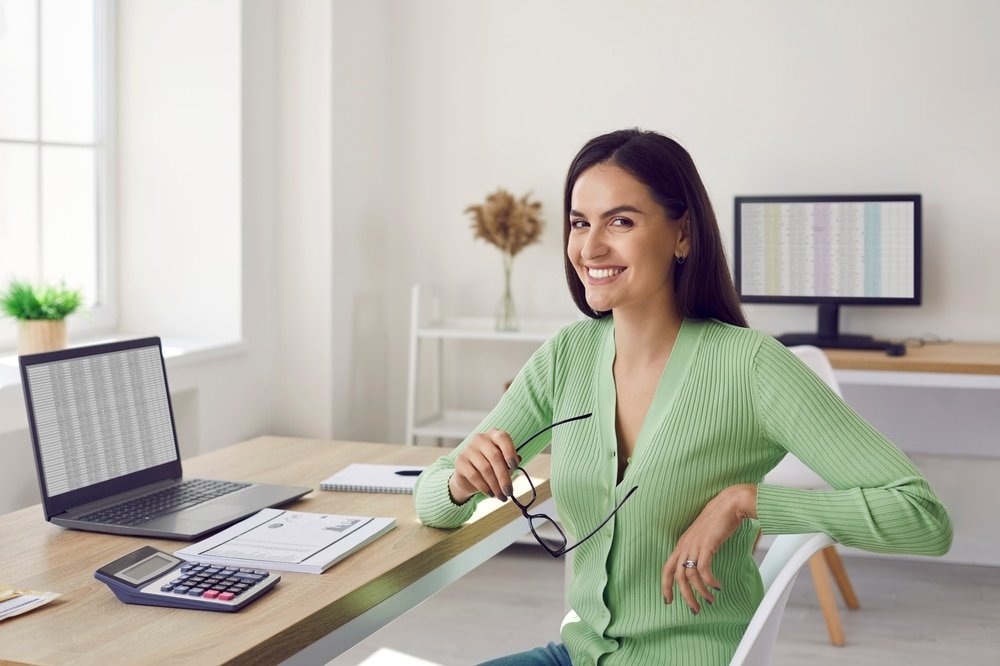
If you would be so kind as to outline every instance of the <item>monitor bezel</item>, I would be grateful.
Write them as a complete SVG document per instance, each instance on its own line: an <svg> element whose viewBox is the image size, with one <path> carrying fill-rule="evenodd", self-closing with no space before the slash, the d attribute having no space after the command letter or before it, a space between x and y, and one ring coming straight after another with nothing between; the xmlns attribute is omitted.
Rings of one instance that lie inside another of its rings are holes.
<svg viewBox="0 0 1000 666"><path fill-rule="evenodd" d="M742 195L734 197L734 285L742 303L783 304L833 304L856 305L920 305L922 296L922 196L918 194L883 194L855 195ZM742 290L741 203L856 203L860 202L909 202L914 204L914 295L910 297L875 297L743 295Z"/></svg>

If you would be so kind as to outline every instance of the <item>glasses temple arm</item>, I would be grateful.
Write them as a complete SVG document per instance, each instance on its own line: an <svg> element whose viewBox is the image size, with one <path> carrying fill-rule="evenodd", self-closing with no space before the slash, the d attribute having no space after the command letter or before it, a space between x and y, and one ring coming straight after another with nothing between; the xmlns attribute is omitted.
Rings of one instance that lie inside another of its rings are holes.
<svg viewBox="0 0 1000 666"><path fill-rule="evenodd" d="M565 419L562 420L547 426L530 437L521 444L516 447L515 451L520 451L525 446L536 438L555 427L566 423L591 417L592 413L585 414Z"/></svg>
<svg viewBox="0 0 1000 666"><path fill-rule="evenodd" d="M592 537L610 521L625 502L638 488L638 486L633 486L627 493L617 504L611 513L596 527L590 533L574 544L563 550L560 554L564 554L574 549Z"/></svg>

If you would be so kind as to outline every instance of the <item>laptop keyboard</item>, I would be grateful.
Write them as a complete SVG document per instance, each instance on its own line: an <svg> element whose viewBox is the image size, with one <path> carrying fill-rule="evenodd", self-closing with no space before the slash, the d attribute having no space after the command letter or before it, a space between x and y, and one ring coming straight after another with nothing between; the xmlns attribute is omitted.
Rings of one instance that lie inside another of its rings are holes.
<svg viewBox="0 0 1000 666"><path fill-rule="evenodd" d="M136 526L170 513L184 509L249 486L252 484L223 481L192 479L162 490L142 496L80 516L78 520L88 522L126 526Z"/></svg>

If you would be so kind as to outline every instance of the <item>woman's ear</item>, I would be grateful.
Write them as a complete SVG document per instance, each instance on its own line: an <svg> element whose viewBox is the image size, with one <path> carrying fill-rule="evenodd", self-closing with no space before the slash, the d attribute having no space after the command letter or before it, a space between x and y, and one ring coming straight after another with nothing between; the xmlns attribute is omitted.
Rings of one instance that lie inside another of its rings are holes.
<svg viewBox="0 0 1000 666"><path fill-rule="evenodd" d="M685 259L689 257L691 248L691 234L690 236L691 225L689 215L689 211L685 211L683 215L678 221L678 235L675 252L675 256L682 257Z"/></svg>

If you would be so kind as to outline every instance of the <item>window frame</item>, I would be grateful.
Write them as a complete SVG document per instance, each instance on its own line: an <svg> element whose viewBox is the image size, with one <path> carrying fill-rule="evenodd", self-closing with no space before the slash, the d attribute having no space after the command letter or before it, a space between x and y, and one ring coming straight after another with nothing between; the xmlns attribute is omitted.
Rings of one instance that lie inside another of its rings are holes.
<svg viewBox="0 0 1000 666"><path fill-rule="evenodd" d="M94 142L89 144L43 140L40 133L33 139L0 139L0 144L36 146L39 156L38 179L42 178L41 148L48 145L94 146L96 253L96 303L66 319L70 337L94 337L117 330L118 317L117 260L116 116L116 0L92 0L94 11ZM17 344L17 322L5 317L0 320L0 350L15 348ZM39 58L42 49L41 0L36 0L37 16L37 39L36 52ZM41 67L38 66L35 96L41 116ZM5 289L8 276L0 276L0 289ZM40 243L39 252L44 252Z"/></svg>

